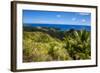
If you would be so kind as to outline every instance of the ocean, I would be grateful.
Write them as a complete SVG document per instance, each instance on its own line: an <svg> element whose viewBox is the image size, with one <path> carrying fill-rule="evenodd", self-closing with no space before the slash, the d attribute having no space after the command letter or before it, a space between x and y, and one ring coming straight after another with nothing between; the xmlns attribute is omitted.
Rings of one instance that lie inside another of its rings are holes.
<svg viewBox="0 0 100 73"><path fill-rule="evenodd" d="M66 24L23 24L24 27L48 27L57 28L63 30L68 30L72 29L76 30L80 30L84 29L88 31L91 31L91 26L82 25L78 25Z"/></svg>

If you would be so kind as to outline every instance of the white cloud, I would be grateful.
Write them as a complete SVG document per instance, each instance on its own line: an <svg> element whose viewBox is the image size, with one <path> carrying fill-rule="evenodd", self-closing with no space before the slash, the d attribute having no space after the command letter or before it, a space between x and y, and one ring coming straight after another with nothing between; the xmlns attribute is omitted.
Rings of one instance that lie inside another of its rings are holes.
<svg viewBox="0 0 100 73"><path fill-rule="evenodd" d="M87 21L84 19L82 19L83 24L85 22Z"/></svg>
<svg viewBox="0 0 100 73"><path fill-rule="evenodd" d="M87 13L82 12L78 14L82 15L89 15L89 13L88 13Z"/></svg>
<svg viewBox="0 0 100 73"><path fill-rule="evenodd" d="M60 18L62 16L60 15L56 15L56 17Z"/></svg>
<svg viewBox="0 0 100 73"><path fill-rule="evenodd" d="M72 21L75 21L76 19L77 18L72 18Z"/></svg>

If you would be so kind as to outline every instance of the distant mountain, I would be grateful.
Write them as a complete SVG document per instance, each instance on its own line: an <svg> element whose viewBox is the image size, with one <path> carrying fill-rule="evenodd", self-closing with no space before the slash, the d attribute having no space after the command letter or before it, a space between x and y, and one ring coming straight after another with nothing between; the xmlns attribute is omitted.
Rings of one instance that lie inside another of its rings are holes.
<svg viewBox="0 0 100 73"><path fill-rule="evenodd" d="M88 31L92 30L91 29L91 26L81 25L74 25L70 24L72 25L68 24L64 25L66 24L23 24L24 27L30 27L43 28L41 27L50 28L54 28L60 30L65 30L63 31L73 29L77 30L81 30L84 29Z"/></svg>

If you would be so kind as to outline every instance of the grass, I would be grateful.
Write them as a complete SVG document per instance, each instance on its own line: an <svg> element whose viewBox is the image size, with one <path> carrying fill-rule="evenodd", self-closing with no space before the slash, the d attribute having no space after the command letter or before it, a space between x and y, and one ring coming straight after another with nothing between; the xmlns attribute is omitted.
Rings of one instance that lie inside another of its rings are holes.
<svg viewBox="0 0 100 73"><path fill-rule="evenodd" d="M40 27L24 27L23 32L23 62L35 62L52 61L59 61L63 60L61 61L70 60L82 60L91 59L91 50L90 45L91 47L90 42L90 31L86 31L85 29L79 30L69 29L71 30L62 31L59 29L54 28Z"/></svg>

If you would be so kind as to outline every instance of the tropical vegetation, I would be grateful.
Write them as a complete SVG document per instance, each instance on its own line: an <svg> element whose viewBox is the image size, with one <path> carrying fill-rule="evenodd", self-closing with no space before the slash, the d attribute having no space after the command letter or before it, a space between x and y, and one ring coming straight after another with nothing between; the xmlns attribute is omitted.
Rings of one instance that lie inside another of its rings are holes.
<svg viewBox="0 0 100 73"><path fill-rule="evenodd" d="M91 57L91 40L90 35L91 35L90 31L86 31L85 29L79 30L72 29L68 30L61 30L57 28L47 27L23 27L23 62L35 62L52 61L57 61L74 60L83 60L90 59Z"/></svg>

